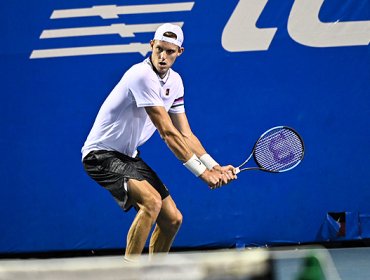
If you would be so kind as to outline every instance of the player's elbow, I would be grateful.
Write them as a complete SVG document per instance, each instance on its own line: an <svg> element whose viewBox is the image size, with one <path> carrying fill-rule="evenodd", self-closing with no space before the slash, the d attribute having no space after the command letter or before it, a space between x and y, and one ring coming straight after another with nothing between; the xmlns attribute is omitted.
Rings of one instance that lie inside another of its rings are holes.
<svg viewBox="0 0 370 280"><path fill-rule="evenodd" d="M173 129L169 128L165 127L167 128L162 128L158 130L161 138L167 143L176 136L176 132Z"/></svg>
<svg viewBox="0 0 370 280"><path fill-rule="evenodd" d="M180 132L183 138L190 139L193 135L194 134L190 131L186 131L188 132Z"/></svg>
<svg viewBox="0 0 370 280"><path fill-rule="evenodd" d="M173 149L177 149L180 144L180 146L184 145L183 137L181 135L177 130L173 129L165 129L160 131L160 135L163 141L173 150Z"/></svg>

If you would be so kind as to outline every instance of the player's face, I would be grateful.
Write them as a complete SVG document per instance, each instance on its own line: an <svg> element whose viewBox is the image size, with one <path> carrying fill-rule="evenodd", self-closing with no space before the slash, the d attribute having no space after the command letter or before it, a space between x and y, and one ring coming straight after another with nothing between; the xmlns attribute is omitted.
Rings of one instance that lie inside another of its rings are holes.
<svg viewBox="0 0 370 280"><path fill-rule="evenodd" d="M163 41L157 40L153 40L150 42L152 49L152 53L151 58L153 65L156 69L160 76L163 77L172 66L174 63L177 57L181 55L183 51L183 48L179 48L177 45Z"/></svg>

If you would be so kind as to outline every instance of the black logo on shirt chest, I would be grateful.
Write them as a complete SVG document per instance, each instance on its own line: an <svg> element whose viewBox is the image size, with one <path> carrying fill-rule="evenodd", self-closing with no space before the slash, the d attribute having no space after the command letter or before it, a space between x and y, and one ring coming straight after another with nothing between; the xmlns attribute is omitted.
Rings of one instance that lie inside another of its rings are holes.
<svg viewBox="0 0 370 280"><path fill-rule="evenodd" d="M168 87L165 91L165 95L168 96L169 96L170 92L170 90Z"/></svg>

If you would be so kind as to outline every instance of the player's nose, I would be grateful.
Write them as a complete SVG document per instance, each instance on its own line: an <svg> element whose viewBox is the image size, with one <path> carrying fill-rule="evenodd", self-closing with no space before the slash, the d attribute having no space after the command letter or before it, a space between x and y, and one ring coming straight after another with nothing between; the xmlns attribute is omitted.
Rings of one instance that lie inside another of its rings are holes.
<svg viewBox="0 0 370 280"><path fill-rule="evenodd" d="M163 50L160 54L160 59L164 59L162 60L166 59L166 52L164 51Z"/></svg>

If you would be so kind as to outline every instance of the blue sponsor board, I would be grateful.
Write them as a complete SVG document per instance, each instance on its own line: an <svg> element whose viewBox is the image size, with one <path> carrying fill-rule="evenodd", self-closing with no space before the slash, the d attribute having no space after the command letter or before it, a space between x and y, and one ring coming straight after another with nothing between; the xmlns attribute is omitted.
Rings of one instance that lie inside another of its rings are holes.
<svg viewBox="0 0 370 280"><path fill-rule="evenodd" d="M306 153L304 160L296 169L284 174L270 174L253 171L241 174L235 183L212 192L183 167L157 135L141 148L142 156L158 173L170 190L173 197L184 216L184 223L174 243L176 247L256 245L321 241L319 232L329 212L352 212L367 216L370 212L370 174L368 164L370 156L370 56L369 51L370 29L369 1L298 0L166 1L37 1L3 1L0 5L2 37L0 47L1 63L0 142L1 154L0 253L117 248L125 247L125 237L135 212L123 213L108 193L88 177L82 168L80 150L102 102L127 69L150 54L149 43L157 26L164 22L173 22L182 26L185 34L185 52L176 62L174 69L182 74L185 86L185 107L193 130L213 157L222 164L239 164L246 158L259 135L271 126L288 125L299 131L305 141ZM362 238L351 234L347 239Z"/></svg>

